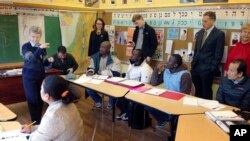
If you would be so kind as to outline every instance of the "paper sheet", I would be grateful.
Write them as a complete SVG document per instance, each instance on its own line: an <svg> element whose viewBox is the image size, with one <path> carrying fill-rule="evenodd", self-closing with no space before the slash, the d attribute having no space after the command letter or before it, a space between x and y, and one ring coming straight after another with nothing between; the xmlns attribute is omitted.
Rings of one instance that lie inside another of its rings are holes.
<svg viewBox="0 0 250 141"><path fill-rule="evenodd" d="M30 134L25 134L20 132L20 130L11 130L13 131L1 132L0 135L0 141L27 141L26 135L27 136Z"/></svg>
<svg viewBox="0 0 250 141"><path fill-rule="evenodd" d="M184 97L183 100L183 104L185 105L189 105L198 106L198 99L196 98Z"/></svg>
<svg viewBox="0 0 250 141"><path fill-rule="evenodd" d="M166 48L165 53L170 54L171 54L173 44L173 40L167 40L166 43Z"/></svg>
<svg viewBox="0 0 250 141"><path fill-rule="evenodd" d="M145 91L144 93L155 95L157 95L157 96L165 92L167 90L165 89L152 88L152 89Z"/></svg>

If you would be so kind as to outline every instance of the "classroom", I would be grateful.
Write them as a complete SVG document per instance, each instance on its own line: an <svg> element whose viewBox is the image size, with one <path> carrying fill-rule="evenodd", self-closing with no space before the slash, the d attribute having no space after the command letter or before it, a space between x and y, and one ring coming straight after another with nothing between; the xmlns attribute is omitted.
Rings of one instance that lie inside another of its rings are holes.
<svg viewBox="0 0 250 141"><path fill-rule="evenodd" d="M247 129L245 137L250 137L250 0L244 0L0 0L0 141L135 141L232 141L245 140L234 134L241 129Z"/></svg>

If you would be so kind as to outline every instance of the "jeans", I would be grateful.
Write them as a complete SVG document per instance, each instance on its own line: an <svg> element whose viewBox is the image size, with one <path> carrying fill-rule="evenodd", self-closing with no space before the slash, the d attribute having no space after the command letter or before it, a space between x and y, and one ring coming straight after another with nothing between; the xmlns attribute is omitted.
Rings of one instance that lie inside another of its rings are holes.
<svg viewBox="0 0 250 141"><path fill-rule="evenodd" d="M148 111L157 121L159 123L166 122L164 121L169 121L170 117L170 115L168 114L155 109L147 106L145 106L144 109Z"/></svg>
<svg viewBox="0 0 250 141"><path fill-rule="evenodd" d="M97 102L102 103L102 99L100 95L98 95L96 91L90 89L86 89L86 91L90 97L94 100L95 103L99 103ZM113 107L113 100L116 100L114 98L109 96L109 100L108 104L112 107Z"/></svg>

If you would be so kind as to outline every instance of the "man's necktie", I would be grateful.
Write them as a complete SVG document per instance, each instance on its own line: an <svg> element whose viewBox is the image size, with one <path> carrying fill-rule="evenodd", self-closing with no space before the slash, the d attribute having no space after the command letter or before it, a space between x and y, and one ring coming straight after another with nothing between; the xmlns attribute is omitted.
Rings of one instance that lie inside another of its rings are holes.
<svg viewBox="0 0 250 141"><path fill-rule="evenodd" d="M203 35L202 40L201 48L202 48L206 40L207 36L207 31L205 31Z"/></svg>

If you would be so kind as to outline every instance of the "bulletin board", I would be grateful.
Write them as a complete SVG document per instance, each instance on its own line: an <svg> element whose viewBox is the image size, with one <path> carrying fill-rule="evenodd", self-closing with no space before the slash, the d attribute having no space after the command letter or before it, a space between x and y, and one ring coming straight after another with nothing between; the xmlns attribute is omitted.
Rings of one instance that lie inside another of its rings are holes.
<svg viewBox="0 0 250 141"><path fill-rule="evenodd" d="M160 9L156 10L130 11L124 11L120 12L117 11L107 12L103 14L103 18L106 24L110 24L115 26L115 31L127 31L128 27L132 27L134 26L131 20L134 13L138 13L143 15L145 21L150 25L155 28L164 28L164 34L165 34L164 38L163 61L166 62L168 54L165 53L166 45L166 39L168 41L167 32L173 28L178 28L179 30L187 28L187 36L185 40L173 39L173 44L171 53L173 53L177 50L184 50L188 48L188 43L192 43L192 51L194 48L194 31L202 28L201 22L202 16L205 11L212 11L216 12L217 19L215 24L217 28L218 28L225 32L226 38L225 42L225 46L231 46L232 34L239 34L242 24L250 21L250 6L243 6L238 5L231 8L224 6L215 6L193 7L177 8L173 9L173 8ZM126 61L128 58L125 53L127 47L115 44L115 50L119 59ZM190 62L187 61L187 63L190 67ZM178 36L180 37L180 32Z"/></svg>

